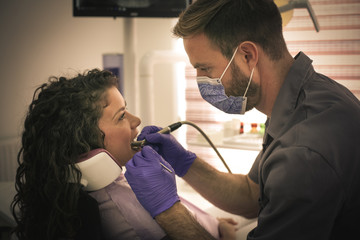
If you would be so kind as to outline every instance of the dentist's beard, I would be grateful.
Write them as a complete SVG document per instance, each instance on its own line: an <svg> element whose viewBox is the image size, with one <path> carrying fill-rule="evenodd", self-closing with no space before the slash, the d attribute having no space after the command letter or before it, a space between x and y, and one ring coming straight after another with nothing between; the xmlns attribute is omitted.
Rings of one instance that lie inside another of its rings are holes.
<svg viewBox="0 0 360 240"><path fill-rule="evenodd" d="M244 96L245 91L249 81L250 76L246 76L235 63L230 66L232 77L230 84L230 88L226 90L226 94L229 96ZM260 97L260 88L258 84L254 83L253 79L250 84L249 88L246 94L246 97L248 97L246 109L246 111L251 110L256 104L259 101Z"/></svg>

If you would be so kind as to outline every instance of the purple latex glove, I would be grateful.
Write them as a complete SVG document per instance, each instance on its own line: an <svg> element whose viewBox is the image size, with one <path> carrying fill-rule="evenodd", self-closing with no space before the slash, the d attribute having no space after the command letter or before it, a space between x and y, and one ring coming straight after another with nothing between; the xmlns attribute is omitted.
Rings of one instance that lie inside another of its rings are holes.
<svg viewBox="0 0 360 240"><path fill-rule="evenodd" d="M185 150L179 142L170 134L161 134L157 133L161 128L154 126L146 126L138 137L138 140L146 139L148 143L156 149L156 150L166 161L170 163L176 174L180 177L184 176L196 158L196 154L189 151Z"/></svg>
<svg viewBox="0 0 360 240"><path fill-rule="evenodd" d="M154 150L150 146L146 146L139 152L137 152L131 160L127 162L125 176L140 203L150 214L153 218L162 212L173 206L176 202L180 200L178 196L177 191L174 171L171 173L161 166L160 162L171 170L173 170L169 164Z"/></svg>

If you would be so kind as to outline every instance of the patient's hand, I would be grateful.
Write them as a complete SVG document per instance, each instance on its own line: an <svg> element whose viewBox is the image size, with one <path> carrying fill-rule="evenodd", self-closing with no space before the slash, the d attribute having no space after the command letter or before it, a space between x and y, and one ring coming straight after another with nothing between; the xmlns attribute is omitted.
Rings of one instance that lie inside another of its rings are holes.
<svg viewBox="0 0 360 240"><path fill-rule="evenodd" d="M236 239L236 231L238 230L237 226L237 222L235 221L231 218L218 218L219 224L218 229L219 227L220 239L223 240L227 240Z"/></svg>

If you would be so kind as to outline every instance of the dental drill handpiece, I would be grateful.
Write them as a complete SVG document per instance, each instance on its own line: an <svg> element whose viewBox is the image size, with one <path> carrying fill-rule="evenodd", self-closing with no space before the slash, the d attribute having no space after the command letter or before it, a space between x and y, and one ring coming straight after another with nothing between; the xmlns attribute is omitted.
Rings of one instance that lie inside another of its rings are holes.
<svg viewBox="0 0 360 240"><path fill-rule="evenodd" d="M179 128L182 124L181 122L176 122L164 128L157 132L163 134L168 134ZM141 149L143 147L148 144L148 143L145 139L140 141L135 141L131 143L131 147L132 149L137 151Z"/></svg>
<svg viewBox="0 0 360 240"><path fill-rule="evenodd" d="M228 171L230 173L232 173L230 169L216 147L209 138L200 127L198 127L195 123L188 121L181 121L172 124L165 128L160 130L158 133L168 134L169 133L177 129L184 124L187 124L197 129L206 140L209 144L214 150L220 159L223 163L225 167ZM141 140L143 141L136 141L131 143L131 146L133 150L139 151L143 146L147 144L146 140ZM160 163L167 171L172 172L171 170L161 163Z"/></svg>
<svg viewBox="0 0 360 240"><path fill-rule="evenodd" d="M157 132L163 134L168 134L175 130L179 128L182 124L181 122L176 122L164 128ZM131 143L131 147L132 149L137 151L141 149L143 146L147 144L147 141L145 139L140 141L135 141ZM169 172L172 173L172 172L170 169L160 162L160 165Z"/></svg>

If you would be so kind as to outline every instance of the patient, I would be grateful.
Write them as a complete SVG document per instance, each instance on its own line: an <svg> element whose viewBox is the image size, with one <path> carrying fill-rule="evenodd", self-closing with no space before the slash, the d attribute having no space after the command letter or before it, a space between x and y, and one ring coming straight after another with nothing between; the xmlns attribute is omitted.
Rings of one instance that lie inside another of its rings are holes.
<svg viewBox="0 0 360 240"><path fill-rule="evenodd" d="M16 187L17 193L12 204L14 215L17 225L14 231L18 239L154 239L167 239L166 234L137 200L122 172L113 183L99 190L87 193L80 184L81 173L75 164L83 154L95 149L102 148L107 150L122 167L136 152L130 148L130 144L138 134L139 118L129 113L126 108L126 103L116 87L117 82L115 77L109 72L95 69L70 79L53 77L35 91L34 97L25 120L21 149L18 156L19 165L16 178ZM186 201L181 199L188 207L198 221L216 238L229 239L235 236L235 223L229 219L217 220ZM74 179L72 173L76 173Z"/></svg>

